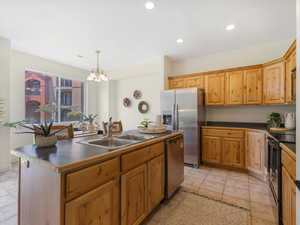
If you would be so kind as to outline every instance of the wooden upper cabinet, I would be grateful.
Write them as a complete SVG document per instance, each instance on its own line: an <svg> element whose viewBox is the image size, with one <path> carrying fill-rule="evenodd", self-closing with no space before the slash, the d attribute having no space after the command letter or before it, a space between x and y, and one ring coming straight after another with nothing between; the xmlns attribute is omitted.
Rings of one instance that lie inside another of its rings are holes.
<svg viewBox="0 0 300 225"><path fill-rule="evenodd" d="M121 176L121 191L122 189L121 198L121 225L139 225L148 214L148 193L147 166L148 165L144 164L132 170Z"/></svg>
<svg viewBox="0 0 300 225"><path fill-rule="evenodd" d="M244 82L243 75L244 75L243 71L233 71L231 72L227 72L226 75L226 105L242 105L243 103L243 80Z"/></svg>
<svg viewBox="0 0 300 225"><path fill-rule="evenodd" d="M222 138L220 137L202 136L202 159L204 162L213 163L217 163L217 164L221 163L222 142Z"/></svg>
<svg viewBox="0 0 300 225"><path fill-rule="evenodd" d="M184 78L184 87L187 88L202 88L202 90L205 86L204 85L204 77L203 75L199 75L199 76L188 77Z"/></svg>
<svg viewBox="0 0 300 225"><path fill-rule="evenodd" d="M222 160L222 164L227 166L231 166L240 168L244 168L244 141L243 139L235 138L223 138Z"/></svg>
<svg viewBox="0 0 300 225"><path fill-rule="evenodd" d="M164 177L165 179L164 172L164 156L162 155L160 156L155 158L148 162L148 181L149 197L148 202L149 208L148 206L149 212L150 212L161 202L164 197Z"/></svg>
<svg viewBox="0 0 300 225"><path fill-rule="evenodd" d="M295 87L295 85L294 85L296 81L293 72L296 67L296 43L295 41L287 53L286 57L285 66L286 75L285 77L285 81L286 87L285 85L286 91L286 103L294 104L295 102L295 90L293 90Z"/></svg>
<svg viewBox="0 0 300 225"><path fill-rule="evenodd" d="M246 143L247 149L247 169L257 174L263 175L264 173L264 161L265 141L265 133L262 131L252 130L248 130L247 135L247 145Z"/></svg>
<svg viewBox="0 0 300 225"><path fill-rule="evenodd" d="M281 104L285 103L285 68L284 61L280 60L277 60L276 62L264 66L263 75L263 82L264 86L263 91L263 95L264 103L267 104Z"/></svg>
<svg viewBox="0 0 300 225"><path fill-rule="evenodd" d="M205 75L205 87L206 93L205 97L206 101L206 105L224 105L225 103L225 75L224 73L221 73L217 74Z"/></svg>
<svg viewBox="0 0 300 225"><path fill-rule="evenodd" d="M66 204L65 215L65 225L72 225L93 224L110 225L114 225L119 224L119 186L117 180L113 180L71 201Z"/></svg>
<svg viewBox="0 0 300 225"><path fill-rule="evenodd" d="M183 78L173 78L169 80L169 89L173 89L184 88L184 86L185 82Z"/></svg>
<svg viewBox="0 0 300 225"><path fill-rule="evenodd" d="M245 70L244 73L244 104L245 104L249 105L262 104L262 69L255 69L251 70Z"/></svg>

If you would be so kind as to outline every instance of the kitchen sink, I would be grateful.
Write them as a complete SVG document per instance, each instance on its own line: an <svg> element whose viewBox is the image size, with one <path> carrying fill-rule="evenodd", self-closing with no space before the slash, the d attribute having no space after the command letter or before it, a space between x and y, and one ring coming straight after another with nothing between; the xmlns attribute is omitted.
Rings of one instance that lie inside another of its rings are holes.
<svg viewBox="0 0 300 225"><path fill-rule="evenodd" d="M116 136L116 138L121 139L138 141L142 141L152 138L152 136L144 136L138 135L127 134L120 136Z"/></svg>
<svg viewBox="0 0 300 225"><path fill-rule="evenodd" d="M81 143L97 146L102 147L102 148L113 149L126 146L132 144L136 143L136 141L128 140L119 139L114 137L110 138L105 138L94 140L86 141Z"/></svg>

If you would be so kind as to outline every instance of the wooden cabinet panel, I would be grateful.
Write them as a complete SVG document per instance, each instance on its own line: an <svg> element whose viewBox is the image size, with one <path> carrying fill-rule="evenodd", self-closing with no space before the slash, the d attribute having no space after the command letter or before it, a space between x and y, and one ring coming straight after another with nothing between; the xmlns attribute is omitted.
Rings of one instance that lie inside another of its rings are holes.
<svg viewBox="0 0 300 225"><path fill-rule="evenodd" d="M121 157L121 167L122 171L125 171L136 167L150 160L150 159L160 155L163 154L164 150L164 144L163 142L159 142L161 143L154 144L150 146L125 154L122 156Z"/></svg>
<svg viewBox="0 0 300 225"><path fill-rule="evenodd" d="M264 161L265 141L265 133L260 131L248 130L247 135L247 166L248 170L249 170L255 173L262 175L264 174Z"/></svg>
<svg viewBox="0 0 300 225"><path fill-rule="evenodd" d="M173 79L170 79L169 82L169 89L171 89L184 88L184 79L182 78L177 78Z"/></svg>
<svg viewBox="0 0 300 225"><path fill-rule="evenodd" d="M290 103L291 104L295 103L295 100L293 94L293 82L295 82L294 78L293 77L293 72L292 72L296 67L296 48L295 50L291 52L291 53L286 60L285 65L286 74L285 79L285 83L286 99L286 103Z"/></svg>
<svg viewBox="0 0 300 225"><path fill-rule="evenodd" d="M244 75L243 71L235 71L231 72L227 72L226 75L226 104L229 105L242 105L243 103L243 82L244 80L243 73Z"/></svg>
<svg viewBox="0 0 300 225"><path fill-rule="evenodd" d="M264 69L263 79L264 87L263 93L264 95L264 103L267 104L281 104L285 102L285 73L284 62L282 61L278 61L280 62L274 63L275 64L265 66Z"/></svg>
<svg viewBox="0 0 300 225"><path fill-rule="evenodd" d="M282 157L281 159L282 163L290 175L295 181L296 177L296 162L283 148L281 152L281 157Z"/></svg>
<svg viewBox="0 0 300 225"><path fill-rule="evenodd" d="M202 133L203 135L212 136L226 137L239 138L244 138L244 130L230 129L210 129L212 128L204 129L206 128L202 129Z"/></svg>
<svg viewBox="0 0 300 225"><path fill-rule="evenodd" d="M119 224L119 186L117 180L113 180L109 182L78 198L75 199L66 204L65 217L65 225L80 225L84 224L95 225L101 224L102 225L115 225Z"/></svg>
<svg viewBox="0 0 300 225"><path fill-rule="evenodd" d="M205 76L205 84L206 96L205 94L206 100L206 105L224 105L225 103L225 74L223 73L218 73L220 74L209 75Z"/></svg>
<svg viewBox="0 0 300 225"><path fill-rule="evenodd" d="M222 142L222 139L219 137L203 136L202 137L202 159L204 162L213 163L221 163Z"/></svg>
<svg viewBox="0 0 300 225"><path fill-rule="evenodd" d="M236 167L243 168L244 166L244 143L243 139L233 138L223 138L222 158L222 163L223 165Z"/></svg>
<svg viewBox="0 0 300 225"><path fill-rule="evenodd" d="M184 78L185 83L184 86L186 88L201 88L203 89L205 87L204 82L204 75L200 75L195 77L194 76L189 78L190 77Z"/></svg>
<svg viewBox="0 0 300 225"><path fill-rule="evenodd" d="M147 168L146 163L128 172L121 177L121 225L136 225L140 224L147 215L148 211L147 205L148 203L148 191Z"/></svg>
<svg viewBox="0 0 300 225"><path fill-rule="evenodd" d="M159 204L164 197L164 180L165 176L164 171L164 156L162 155L160 156L155 158L148 162L148 181L149 197L148 202L149 207L148 208L150 213L158 204Z"/></svg>
<svg viewBox="0 0 300 225"><path fill-rule="evenodd" d="M244 87L245 85L244 92L244 104L262 104L262 70L260 69L255 69L251 70L245 70L244 73Z"/></svg>
<svg viewBox="0 0 300 225"><path fill-rule="evenodd" d="M283 220L283 224L286 225L295 225L296 223L296 186L293 180L290 176L288 172L285 167L282 167L282 210L283 216L282 214Z"/></svg>
<svg viewBox="0 0 300 225"><path fill-rule="evenodd" d="M69 199L80 195L106 182L119 175L120 169L120 158L116 158L104 162L94 166L71 173L66 176L66 195L67 199Z"/></svg>

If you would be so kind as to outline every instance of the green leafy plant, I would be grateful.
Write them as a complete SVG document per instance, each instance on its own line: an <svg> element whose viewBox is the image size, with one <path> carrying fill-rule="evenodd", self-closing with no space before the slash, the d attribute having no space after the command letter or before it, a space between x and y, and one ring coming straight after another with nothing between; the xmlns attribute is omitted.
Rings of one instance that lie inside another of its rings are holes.
<svg viewBox="0 0 300 225"><path fill-rule="evenodd" d="M22 127L30 130L31 131L17 132L19 134L25 134L27 133L34 134L37 136L49 137L54 135L65 129L69 128L67 127L66 127L56 130L53 132L51 132L51 129L53 125L53 122L49 122L49 123L45 121L45 122L38 125L28 125L26 124L30 121L26 120L20 120L22 121L12 122L8 122L3 124L3 126L14 128Z"/></svg>
<svg viewBox="0 0 300 225"><path fill-rule="evenodd" d="M67 113L68 118L70 118L72 120L81 120L81 117L82 113L78 111L72 111Z"/></svg>
<svg viewBox="0 0 300 225"><path fill-rule="evenodd" d="M81 114L81 118L82 120L90 123L91 124L94 122L95 118L99 117L98 116L98 114L89 114L87 115Z"/></svg>
<svg viewBox="0 0 300 225"><path fill-rule="evenodd" d="M43 112L50 115L52 122L55 118L55 114L57 111L57 105L54 103L50 103L46 104L40 105L38 109L36 109L38 110L36 111Z"/></svg>
<svg viewBox="0 0 300 225"><path fill-rule="evenodd" d="M140 124L147 128L151 123L154 123L148 119L145 119L141 121Z"/></svg>
<svg viewBox="0 0 300 225"><path fill-rule="evenodd" d="M280 127L280 126L282 122L282 118L280 113L278 113L272 112L269 116L267 121L268 125L269 128L274 127Z"/></svg>

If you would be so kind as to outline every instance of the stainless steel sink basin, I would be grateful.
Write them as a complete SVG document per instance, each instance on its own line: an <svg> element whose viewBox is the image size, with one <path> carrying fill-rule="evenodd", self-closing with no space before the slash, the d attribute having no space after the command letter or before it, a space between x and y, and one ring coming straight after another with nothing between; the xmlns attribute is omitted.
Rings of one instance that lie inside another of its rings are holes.
<svg viewBox="0 0 300 225"><path fill-rule="evenodd" d="M135 142L128 140L123 140L112 137L113 138L106 138L94 140L89 141L85 142L87 144L94 145L105 148L112 149L116 148L121 147L135 143Z"/></svg>
<svg viewBox="0 0 300 225"><path fill-rule="evenodd" d="M123 139L127 140L142 141L149 139L149 136L148 138L144 136L136 135L128 134L124 134L126 135L116 136L116 138L120 139L124 140Z"/></svg>

